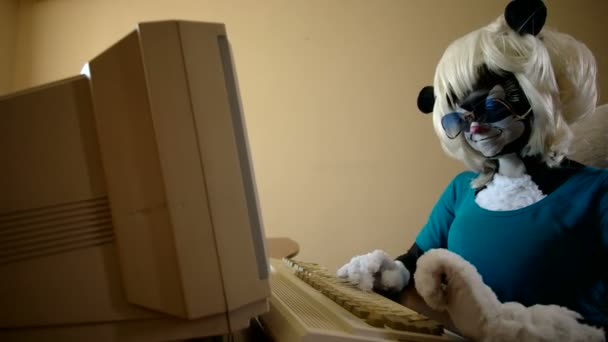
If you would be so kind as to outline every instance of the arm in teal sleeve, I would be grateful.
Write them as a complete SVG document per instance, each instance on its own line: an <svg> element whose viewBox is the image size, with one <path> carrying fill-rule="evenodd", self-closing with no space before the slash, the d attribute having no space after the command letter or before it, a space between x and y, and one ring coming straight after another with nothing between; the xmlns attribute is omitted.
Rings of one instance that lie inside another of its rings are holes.
<svg viewBox="0 0 608 342"><path fill-rule="evenodd" d="M453 179L444 191L438 201L433 208L427 222L418 235L416 239L416 244L424 251L435 248L447 248L447 238L449 229L455 216L455 212L457 207L466 194L466 191L473 191L470 187L470 182L476 175L471 172L463 172Z"/></svg>

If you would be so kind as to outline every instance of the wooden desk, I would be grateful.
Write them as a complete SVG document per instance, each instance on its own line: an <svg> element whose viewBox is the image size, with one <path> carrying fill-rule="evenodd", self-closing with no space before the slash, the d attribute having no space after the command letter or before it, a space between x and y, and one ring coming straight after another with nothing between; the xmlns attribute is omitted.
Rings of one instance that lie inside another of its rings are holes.
<svg viewBox="0 0 608 342"><path fill-rule="evenodd" d="M266 238L267 249L267 253L270 258L280 259L283 258L291 258L295 256L299 253L299 247L298 243L291 239L284 237L276 237L272 238Z"/></svg>

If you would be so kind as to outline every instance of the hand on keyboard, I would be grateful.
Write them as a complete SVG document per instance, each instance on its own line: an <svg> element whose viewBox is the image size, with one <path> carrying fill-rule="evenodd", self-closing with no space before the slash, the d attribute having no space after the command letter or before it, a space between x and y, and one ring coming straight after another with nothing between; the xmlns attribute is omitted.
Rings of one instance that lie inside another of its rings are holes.
<svg viewBox="0 0 608 342"><path fill-rule="evenodd" d="M410 273L400 261L395 261L386 253L380 250L376 250L367 254L353 257L350 262L341 267L337 272L337 276L348 280L352 283L357 285L361 289L365 291L370 291L374 289L391 292L394 291L400 291L408 284L410 277Z"/></svg>

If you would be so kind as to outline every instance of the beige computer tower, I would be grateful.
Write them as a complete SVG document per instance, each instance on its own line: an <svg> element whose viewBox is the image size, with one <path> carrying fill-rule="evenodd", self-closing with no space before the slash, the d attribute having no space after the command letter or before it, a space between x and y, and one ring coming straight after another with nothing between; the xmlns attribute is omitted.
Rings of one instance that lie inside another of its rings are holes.
<svg viewBox="0 0 608 342"><path fill-rule="evenodd" d="M268 310L269 285L264 239L235 74L223 24L170 21L139 24L138 28L89 62L90 77L79 76L0 98L0 183L0 341L161 341L222 334L247 327L249 319Z"/></svg>

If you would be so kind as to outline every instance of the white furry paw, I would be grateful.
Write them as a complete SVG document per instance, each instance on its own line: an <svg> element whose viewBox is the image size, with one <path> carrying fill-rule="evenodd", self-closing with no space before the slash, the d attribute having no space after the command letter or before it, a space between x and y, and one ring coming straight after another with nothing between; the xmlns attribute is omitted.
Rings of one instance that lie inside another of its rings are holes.
<svg viewBox="0 0 608 342"><path fill-rule="evenodd" d="M515 302L502 303L500 313L492 321L488 321L486 328L479 340L494 342L520 341L525 342L551 342L555 341L566 342L605 342L605 335L602 329L581 323L577 321L583 317L576 312L557 305L535 305L527 307Z"/></svg>
<svg viewBox="0 0 608 342"><path fill-rule="evenodd" d="M447 303L447 296L445 292L444 281L446 276L445 263L445 258L450 255L445 255L444 250L438 249L436 250L431 250L421 256L417 262L417 268L414 275L416 290L429 306L435 310L442 311L446 309Z"/></svg>
<svg viewBox="0 0 608 342"><path fill-rule="evenodd" d="M401 261L395 261L393 267L387 268L382 271L381 275L376 283L375 288L378 288L384 291L400 291L408 284L411 277L410 273Z"/></svg>
<svg viewBox="0 0 608 342"><path fill-rule="evenodd" d="M490 315L494 313L499 302L491 289L484 284L482 279L475 267L460 256L446 249L432 249L421 256L417 262L417 269L414 275L417 290L430 307L436 310L445 310L452 304L470 307L475 307L479 309L479 314ZM458 293L458 295L451 298L448 304L448 293ZM451 310L458 310L454 306Z"/></svg>
<svg viewBox="0 0 608 342"><path fill-rule="evenodd" d="M380 250L376 250L367 254L353 257L350 262L341 267L337 272L338 277L349 280L351 283L355 284L361 289L365 291L371 291L375 288L379 288L386 291L400 291L406 286L410 278L410 273L401 262L396 262L386 253Z"/></svg>

